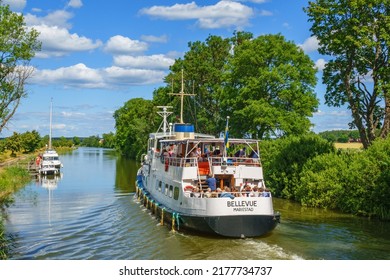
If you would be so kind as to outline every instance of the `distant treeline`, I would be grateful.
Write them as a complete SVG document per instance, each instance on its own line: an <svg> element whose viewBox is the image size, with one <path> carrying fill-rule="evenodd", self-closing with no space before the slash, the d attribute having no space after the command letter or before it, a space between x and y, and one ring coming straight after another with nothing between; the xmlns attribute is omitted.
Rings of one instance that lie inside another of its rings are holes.
<svg viewBox="0 0 390 280"><path fill-rule="evenodd" d="M360 138L359 133L357 130L331 130L333 131L328 131L320 132L319 135L323 138L329 141L334 142L344 143L353 142L360 142Z"/></svg>
<svg viewBox="0 0 390 280"><path fill-rule="evenodd" d="M5 138L0 138L0 153L3 153L7 151L11 151L11 155L15 155L20 152L25 153L31 153L46 147L49 145L49 136L47 135L42 138L37 131L33 130L34 131L28 131L24 133L18 133L14 132L12 136ZM102 138L98 136L80 137L75 136L73 137L52 137L52 147L65 147L82 146L93 147L114 148L114 139L115 137L113 133L103 134Z"/></svg>

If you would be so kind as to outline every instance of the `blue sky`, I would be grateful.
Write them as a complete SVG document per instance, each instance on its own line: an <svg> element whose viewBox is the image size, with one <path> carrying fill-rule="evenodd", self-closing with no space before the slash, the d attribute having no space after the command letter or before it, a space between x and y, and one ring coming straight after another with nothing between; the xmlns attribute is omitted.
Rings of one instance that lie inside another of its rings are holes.
<svg viewBox="0 0 390 280"><path fill-rule="evenodd" d="M171 64L188 50L188 42L203 41L210 35L231 37L236 29L251 32L255 36L280 33L287 39L302 47L319 68L316 92L321 104L318 111L312 118L314 132L338 129L347 129L351 114L344 108L332 108L325 106L323 96L326 88L321 83L322 69L327 60L316 52L318 45L316 38L310 36L310 25L302 8L307 6L308 1L262 0L181 1L175 0L158 1L132 0L114 0L108 1L84 0L3 0L13 11L23 13L27 25L39 31L42 49L30 63L35 69L26 87L28 95L22 102L7 128L2 131L0 137L7 137L15 131L21 133L35 129L43 136L49 134L49 111L51 98L53 98L53 137L92 136L115 131L113 113L129 99L139 97L151 100L153 90L163 85L162 80L167 74Z"/></svg>

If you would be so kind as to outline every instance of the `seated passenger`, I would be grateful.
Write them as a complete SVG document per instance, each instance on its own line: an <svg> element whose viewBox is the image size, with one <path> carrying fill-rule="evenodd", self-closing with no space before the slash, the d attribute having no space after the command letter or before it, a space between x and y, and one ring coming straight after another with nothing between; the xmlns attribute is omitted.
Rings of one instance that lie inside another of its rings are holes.
<svg viewBox="0 0 390 280"><path fill-rule="evenodd" d="M234 199L235 197L232 193L231 195L231 191L230 188L225 186L220 195L221 199L223 197L227 197L231 199Z"/></svg>

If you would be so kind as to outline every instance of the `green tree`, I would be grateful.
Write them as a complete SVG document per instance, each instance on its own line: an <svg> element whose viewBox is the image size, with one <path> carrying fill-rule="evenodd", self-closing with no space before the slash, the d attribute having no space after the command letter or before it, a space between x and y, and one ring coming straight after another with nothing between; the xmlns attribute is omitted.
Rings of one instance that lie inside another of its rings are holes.
<svg viewBox="0 0 390 280"><path fill-rule="evenodd" d="M115 146L115 134L112 132L101 135L103 138L103 142L102 144L104 148L114 148Z"/></svg>
<svg viewBox="0 0 390 280"><path fill-rule="evenodd" d="M155 107L152 101L140 98L136 98L128 101L124 104L125 105L114 112L116 132L116 148L124 155L130 158L138 158L145 152L149 134L157 129L156 124L156 117L157 116Z"/></svg>
<svg viewBox="0 0 390 280"><path fill-rule="evenodd" d="M37 39L39 34L36 30L27 28L25 24L23 14L15 13L10 10L8 5L3 5L2 1L0 0L0 102L0 132L1 132L18 108L21 98L26 96L24 85L26 81L32 73L33 68L29 67L29 63L41 46Z"/></svg>
<svg viewBox="0 0 390 280"><path fill-rule="evenodd" d="M218 36L210 35L204 42L198 41L188 43L189 51L184 54L184 59L177 59L171 68L171 72L165 79L169 89L168 92L179 93L181 90L182 69L184 73L184 93L195 95L184 100L186 108L184 115L184 122L189 122L194 123L196 130L204 133L217 134L222 128L224 118L221 114L220 106L221 94L224 83L224 75L226 65L230 57L231 43L231 39L224 39ZM170 100L169 105L172 105L177 115L180 115L179 108L180 99L170 96L168 100ZM168 105L168 103L160 104L161 105Z"/></svg>
<svg viewBox="0 0 390 280"><path fill-rule="evenodd" d="M324 55L328 55L332 57L326 65L323 75L323 81L327 87L325 97L326 105L338 107L347 104L351 111L353 119L352 126L358 129L363 146L367 148L378 135L375 130L380 129L379 136L384 138L389 134L390 128L390 69L389 65L390 19L390 2L386 0L363 1L359 0L318 0L310 2L305 10L313 24L310 29L320 42L319 52Z"/></svg>
<svg viewBox="0 0 390 280"><path fill-rule="evenodd" d="M72 140L73 140L73 144L76 146L79 146L81 143L81 141L79 137L75 136L74 136Z"/></svg>
<svg viewBox="0 0 390 280"><path fill-rule="evenodd" d="M35 151L39 146L41 142L41 138L39 134L36 130L34 130L30 132L28 131L22 134L21 135L21 141L22 147L24 150L27 153Z"/></svg>
<svg viewBox="0 0 390 280"><path fill-rule="evenodd" d="M311 124L308 118L316 111L318 104L314 91L316 81L314 63L303 51L292 42L287 42L282 35L264 35L251 40L242 40L239 45L234 47L234 55L231 59L227 79L229 83L224 90L224 97L222 109L230 116L230 132L238 137L249 136L259 139L267 138L271 136L298 135L309 131Z"/></svg>
<svg viewBox="0 0 390 280"><path fill-rule="evenodd" d="M99 135L92 135L94 136L85 137L81 143L82 146L89 147L98 147L102 146L100 144L101 137L100 139Z"/></svg>
<svg viewBox="0 0 390 280"><path fill-rule="evenodd" d="M7 138L6 139L6 149L11 151L11 156L15 156L17 152L21 151L22 147L22 142L20 133L14 132L13 135Z"/></svg>
<svg viewBox="0 0 390 280"><path fill-rule="evenodd" d="M73 145L73 141L64 137L64 136L59 137L61 138L53 139L52 144L53 147L72 147Z"/></svg>

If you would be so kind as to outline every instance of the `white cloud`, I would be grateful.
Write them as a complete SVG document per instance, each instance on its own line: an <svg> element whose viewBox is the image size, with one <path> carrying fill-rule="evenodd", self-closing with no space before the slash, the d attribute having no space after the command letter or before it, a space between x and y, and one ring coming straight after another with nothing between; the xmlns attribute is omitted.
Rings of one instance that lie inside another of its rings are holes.
<svg viewBox="0 0 390 280"><path fill-rule="evenodd" d="M139 69L130 69L113 66L103 70L103 74L108 84L119 85L141 85L161 83L166 75L164 71L151 70Z"/></svg>
<svg viewBox="0 0 390 280"><path fill-rule="evenodd" d="M68 4L68 6L74 8L78 8L82 7L83 4L81 0L70 0Z"/></svg>
<svg viewBox="0 0 390 280"><path fill-rule="evenodd" d="M154 6L140 10L140 14L145 14L153 17L171 20L187 20L196 19L200 28L209 29L213 28L232 27L232 26L241 27L248 25L249 18L253 17L254 13L253 9L240 3L232 1L220 1L214 5L204 6L199 6L194 2L186 4L176 4L172 6Z"/></svg>
<svg viewBox="0 0 390 280"><path fill-rule="evenodd" d="M71 24L67 21L73 17L73 14L64 10L57 10L43 17L39 17L35 15L29 14L25 15L25 21L27 25L32 26L44 25L49 26L55 26L68 29L71 28Z"/></svg>
<svg viewBox="0 0 390 280"><path fill-rule="evenodd" d="M68 67L63 67L53 70L48 69L40 70L36 70L31 78L30 83L35 84L45 85L54 84L62 84L66 87L75 87L92 88L96 88L105 87L104 83L102 79L101 75L98 70L92 69L81 63Z"/></svg>
<svg viewBox="0 0 390 280"><path fill-rule="evenodd" d="M148 47L147 43L136 40L133 40L127 37L121 36L122 35L118 35L111 37L106 44L106 45L104 49L105 51L114 54L131 54L146 51Z"/></svg>
<svg viewBox="0 0 390 280"><path fill-rule="evenodd" d="M163 55L159 54L160 55L142 56L128 56L122 55L118 56L114 56L114 63L116 66L125 67L130 67L140 69L155 69L168 70L169 66L173 65L174 61L174 59L172 59Z"/></svg>
<svg viewBox="0 0 390 280"><path fill-rule="evenodd" d="M63 56L71 52L89 51L98 48L103 44L99 41L94 42L90 39L79 35L74 33L71 35L67 29L54 26L40 25L38 26L33 26L39 33L40 31L39 39L42 43L42 51L36 55L38 57L43 58Z"/></svg>
<svg viewBox="0 0 390 280"><path fill-rule="evenodd" d="M18 11L23 9L24 8L26 4L26 0L3 0L3 3L7 5L9 5L12 10L16 10Z"/></svg>
<svg viewBox="0 0 390 280"><path fill-rule="evenodd" d="M168 42L168 37L165 35L160 36L146 35L142 35L141 38L143 41L159 43L164 43Z"/></svg>
<svg viewBox="0 0 390 280"><path fill-rule="evenodd" d="M307 38L303 44L299 45L306 53L309 53L315 51L319 48L319 43L318 39L314 36Z"/></svg>
<svg viewBox="0 0 390 280"><path fill-rule="evenodd" d="M319 59L315 62L315 66L319 71L323 71L323 69L324 69L327 62L323 59L321 59L323 58Z"/></svg>
<svg viewBox="0 0 390 280"><path fill-rule="evenodd" d="M163 82L163 78L166 76L166 72L157 70L137 69L131 69L114 66L100 69L93 69L86 66L85 64L81 63L67 67L62 67L54 70L48 69L38 70L37 68L30 80L30 84L47 85L62 85L65 87L88 88L99 89L121 87L121 86L155 84Z"/></svg>

